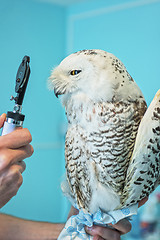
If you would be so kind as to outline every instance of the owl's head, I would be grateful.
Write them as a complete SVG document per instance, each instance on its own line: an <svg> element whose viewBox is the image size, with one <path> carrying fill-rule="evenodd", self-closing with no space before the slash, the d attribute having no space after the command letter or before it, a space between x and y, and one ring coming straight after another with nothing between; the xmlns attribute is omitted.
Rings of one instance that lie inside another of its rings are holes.
<svg viewBox="0 0 160 240"><path fill-rule="evenodd" d="M67 100L78 94L83 95L95 102L104 101L124 101L129 99L134 100L142 94L139 88L132 78L128 73L125 67L121 61L112 54L101 50L83 50L70 55L63 60L58 67L53 70L51 75L49 79L49 88L54 91L56 96L61 95L67 96Z"/></svg>

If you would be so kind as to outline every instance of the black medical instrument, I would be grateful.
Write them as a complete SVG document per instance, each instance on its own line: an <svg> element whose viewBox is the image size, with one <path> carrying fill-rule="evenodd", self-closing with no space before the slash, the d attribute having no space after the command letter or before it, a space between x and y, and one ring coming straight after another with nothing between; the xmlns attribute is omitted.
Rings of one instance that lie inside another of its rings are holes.
<svg viewBox="0 0 160 240"><path fill-rule="evenodd" d="M16 79L15 92L17 93L16 97L11 96L10 100L14 100L15 102L14 108L13 111L8 111L7 113L6 120L3 127L2 131L2 135L5 135L15 130L16 128L24 126L23 125L23 124L25 116L21 113L22 109L22 105L24 97L28 82L30 74L30 65L29 67L30 57L25 55L19 67L17 72Z"/></svg>

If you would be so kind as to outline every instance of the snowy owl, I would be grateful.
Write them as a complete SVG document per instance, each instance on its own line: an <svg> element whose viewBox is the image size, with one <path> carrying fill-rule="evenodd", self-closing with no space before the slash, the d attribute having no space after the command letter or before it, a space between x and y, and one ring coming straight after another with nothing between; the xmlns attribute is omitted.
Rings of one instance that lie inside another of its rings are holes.
<svg viewBox="0 0 160 240"><path fill-rule="evenodd" d="M50 88L54 90L56 96L61 95L62 104L65 108L68 121L68 128L66 136L65 147L66 172L69 197L85 212L94 213L99 209L105 212L132 205L149 195L155 188L158 184L160 167L160 92L158 92L151 105L146 112L147 106L145 100L141 91L120 60L112 54L102 50L83 50L70 55L61 62L59 66L54 69L50 77L49 82Z"/></svg>

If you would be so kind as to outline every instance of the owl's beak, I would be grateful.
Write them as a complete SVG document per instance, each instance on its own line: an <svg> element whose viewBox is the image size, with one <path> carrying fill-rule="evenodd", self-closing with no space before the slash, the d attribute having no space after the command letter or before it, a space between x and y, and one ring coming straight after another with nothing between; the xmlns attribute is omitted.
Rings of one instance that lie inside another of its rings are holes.
<svg viewBox="0 0 160 240"><path fill-rule="evenodd" d="M54 93L57 98L58 98L59 94L57 90L56 89L55 87L54 89Z"/></svg>
<svg viewBox="0 0 160 240"><path fill-rule="evenodd" d="M54 93L57 98L59 97L57 96L64 94L65 92L64 90L63 92L58 90L55 88L54 89Z"/></svg>

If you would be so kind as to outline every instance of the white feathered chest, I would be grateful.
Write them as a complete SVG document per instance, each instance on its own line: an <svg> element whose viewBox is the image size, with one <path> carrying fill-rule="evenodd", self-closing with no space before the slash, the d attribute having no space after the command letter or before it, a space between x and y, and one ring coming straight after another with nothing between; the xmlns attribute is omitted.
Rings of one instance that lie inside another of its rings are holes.
<svg viewBox="0 0 160 240"><path fill-rule="evenodd" d="M65 154L67 175L72 197L76 198L80 208L84 209L91 212L95 212L99 208L103 209L106 211L114 209L120 205L123 190L125 182L127 168L132 154L139 124L141 119L144 114L145 109L143 104L131 103L113 103L109 102L103 103L94 103L90 101L79 102L77 95L67 106L67 116L69 124L66 139Z"/></svg>

